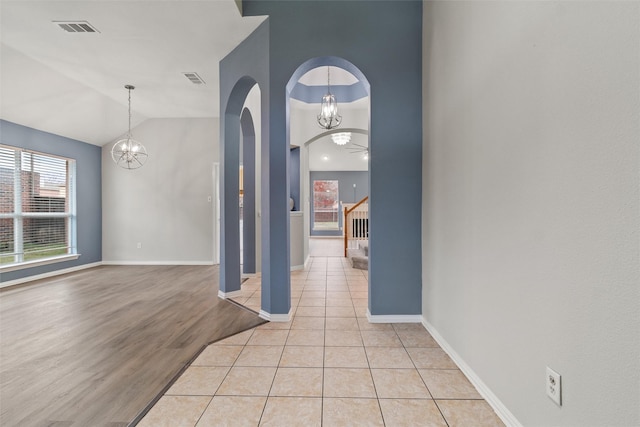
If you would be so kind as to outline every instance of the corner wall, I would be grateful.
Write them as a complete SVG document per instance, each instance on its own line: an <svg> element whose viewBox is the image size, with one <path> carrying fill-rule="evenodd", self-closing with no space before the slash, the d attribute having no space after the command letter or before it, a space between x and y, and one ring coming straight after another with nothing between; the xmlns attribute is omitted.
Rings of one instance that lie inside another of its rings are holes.
<svg viewBox="0 0 640 427"><path fill-rule="evenodd" d="M2 282L7 282L75 267L102 261L101 244L102 240L101 227L102 218L101 205L101 172L100 147L30 128L6 121L0 119L0 143L22 148L65 157L75 159L76 163L77 237L77 251L81 256L75 260L2 273Z"/></svg>
<svg viewBox="0 0 640 427"><path fill-rule="evenodd" d="M213 204L207 197L213 197L213 163L218 161L219 133L219 120L215 118L201 119L150 119L133 129L134 138L144 144L150 156L144 166L135 170L126 170L116 166L111 157L112 143L105 145L102 152L103 170L103 258L106 263L179 264L213 264ZM136 248L139 241L141 248Z"/></svg>
<svg viewBox="0 0 640 427"><path fill-rule="evenodd" d="M640 132L640 2L425 2L423 53L424 104L423 211L423 317L523 426L640 426L639 150ZM545 366L562 374L563 404L560 408L545 396Z"/></svg>

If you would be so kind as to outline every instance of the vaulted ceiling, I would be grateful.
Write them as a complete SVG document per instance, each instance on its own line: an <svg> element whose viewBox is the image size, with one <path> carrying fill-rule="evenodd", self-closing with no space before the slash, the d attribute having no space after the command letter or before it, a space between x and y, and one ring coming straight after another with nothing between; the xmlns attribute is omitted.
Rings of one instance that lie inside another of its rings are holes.
<svg viewBox="0 0 640 427"><path fill-rule="evenodd" d="M127 91L123 86L130 83L136 87L132 94L133 126L148 118L219 117L218 62L251 33L266 18L260 17L242 18L234 0L162 1L147 0L129 1L96 0L62 1L0 0L0 118L97 145L109 143L127 130ZM91 33L67 33L55 21L86 21L98 31ZM196 72L206 84L196 85L184 76L183 72Z"/></svg>

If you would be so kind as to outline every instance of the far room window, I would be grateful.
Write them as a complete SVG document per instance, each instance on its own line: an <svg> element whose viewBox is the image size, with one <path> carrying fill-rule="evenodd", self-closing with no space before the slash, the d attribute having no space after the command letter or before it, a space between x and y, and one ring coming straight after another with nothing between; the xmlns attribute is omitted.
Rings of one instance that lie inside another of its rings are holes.
<svg viewBox="0 0 640 427"><path fill-rule="evenodd" d="M313 180L313 205L314 209L313 230L339 230L339 189L337 180Z"/></svg>
<svg viewBox="0 0 640 427"><path fill-rule="evenodd" d="M75 160L65 158L4 145L0 145L0 268L23 265L27 266L39 261L48 260L55 260L66 255L76 254L75 217Z"/></svg>

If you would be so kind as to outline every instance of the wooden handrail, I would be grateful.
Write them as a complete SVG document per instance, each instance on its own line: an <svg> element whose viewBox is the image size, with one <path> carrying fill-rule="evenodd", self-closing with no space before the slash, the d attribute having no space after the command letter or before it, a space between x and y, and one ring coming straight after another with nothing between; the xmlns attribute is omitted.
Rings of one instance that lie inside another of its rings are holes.
<svg viewBox="0 0 640 427"><path fill-rule="evenodd" d="M348 220L347 222L348 215L365 202L367 201L369 196L365 196L364 198L357 203L352 207L350 209L346 207L344 209L344 219L343 223L344 233L344 257L347 258L348 237L349 233L348 232Z"/></svg>
<svg viewBox="0 0 640 427"><path fill-rule="evenodd" d="M350 213L360 206L362 204L368 200L369 196L365 196L365 197L349 209L345 208L345 214L349 214Z"/></svg>

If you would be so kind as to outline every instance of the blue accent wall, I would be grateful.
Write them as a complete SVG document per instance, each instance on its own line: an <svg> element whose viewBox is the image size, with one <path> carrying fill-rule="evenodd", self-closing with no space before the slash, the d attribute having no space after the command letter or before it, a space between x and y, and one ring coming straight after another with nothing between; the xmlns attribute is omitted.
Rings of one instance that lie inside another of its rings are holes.
<svg viewBox="0 0 640 427"><path fill-rule="evenodd" d="M266 36L267 41L269 94L268 113L271 168L286 168L286 154L280 145L288 139L287 119L288 105L285 89L293 75L297 76L300 66L316 58L341 58L353 64L366 78L369 84L371 108L370 125L370 271L369 310L374 315L421 315L421 273L422 90L422 1L294 1L243 1L243 14L255 16L268 15L269 30ZM289 192L280 194L275 187L284 184L278 179L270 182L272 203L283 204ZM276 232L283 236L288 234L282 218L271 218ZM402 211L402 218L398 221L398 210ZM329 65L325 62L318 61L318 65Z"/></svg>
<svg viewBox="0 0 640 427"><path fill-rule="evenodd" d="M76 163L77 241L77 251L81 256L75 260L29 268L2 273L2 281L4 282L82 265L102 261L102 213L101 190L101 147L15 124L4 120L0 120L0 143L35 151L75 159Z"/></svg>
<svg viewBox="0 0 640 427"><path fill-rule="evenodd" d="M311 200L313 196L313 184L314 180L338 180L339 200L345 203L356 203L369 194L369 175L367 171L310 171L309 192ZM310 234L313 236L342 236L342 230L331 231L329 230L313 230L313 220L310 223ZM342 227L343 219L343 213L339 212L339 226ZM314 216L313 203L310 203L311 212L309 216L313 219Z"/></svg>
<svg viewBox="0 0 640 427"><path fill-rule="evenodd" d="M270 116L271 94L269 56L269 20L263 23L245 40L220 62L221 160L221 185L222 193L220 290L226 293L240 290L238 208L237 210L240 116L242 107L249 91L255 84L259 85L261 96L261 177L261 277L262 281L261 296L261 307L265 313L283 315L289 313L291 304L290 292L289 217L289 188L290 147L285 138L272 139L270 129L272 121Z"/></svg>

